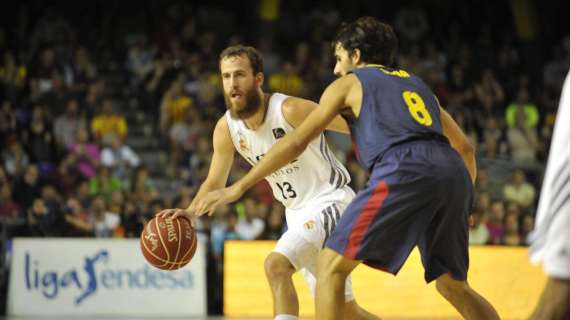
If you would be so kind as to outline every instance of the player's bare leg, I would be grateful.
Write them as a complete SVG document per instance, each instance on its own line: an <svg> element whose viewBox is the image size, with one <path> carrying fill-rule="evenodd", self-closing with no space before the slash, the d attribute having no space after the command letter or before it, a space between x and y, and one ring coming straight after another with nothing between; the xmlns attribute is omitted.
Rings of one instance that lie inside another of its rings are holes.
<svg viewBox="0 0 570 320"><path fill-rule="evenodd" d="M475 319L488 320L500 319L498 314L491 304L484 298L471 288L466 281L460 281L453 279L449 274L445 274L436 279L436 288L441 295L454 306L457 311L467 320Z"/></svg>
<svg viewBox="0 0 570 320"><path fill-rule="evenodd" d="M570 318L570 279L560 279L549 277L543 291L539 302L534 311L529 319L534 320L546 319L557 320L567 319Z"/></svg>
<svg viewBox="0 0 570 320"><path fill-rule="evenodd" d="M315 309L316 319L323 320L344 319L345 305L345 283L347 277L361 261L350 260L330 249L326 248L319 254L317 262L317 279Z"/></svg>
<svg viewBox="0 0 570 320"><path fill-rule="evenodd" d="M297 294L292 280L292 276L296 270L285 256L276 252L271 252L265 260L265 271L273 296L273 308L274 316L281 315L288 315L298 317L299 311L299 304Z"/></svg>

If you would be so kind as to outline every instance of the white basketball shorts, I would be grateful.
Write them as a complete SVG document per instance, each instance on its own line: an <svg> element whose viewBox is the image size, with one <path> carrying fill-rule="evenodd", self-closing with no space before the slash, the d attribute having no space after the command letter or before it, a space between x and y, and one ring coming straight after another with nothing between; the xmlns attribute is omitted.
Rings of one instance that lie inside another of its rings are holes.
<svg viewBox="0 0 570 320"><path fill-rule="evenodd" d="M309 287L314 298L315 295L316 283L316 268L317 256L322 249L326 240L338 222L345 209L355 196L354 191L347 186L327 195L319 198L304 207L295 209L286 209L286 216L288 229L278 241L274 251L285 256L297 270L302 272L303 276ZM345 290L345 301L350 301L354 300L350 276L346 279Z"/></svg>

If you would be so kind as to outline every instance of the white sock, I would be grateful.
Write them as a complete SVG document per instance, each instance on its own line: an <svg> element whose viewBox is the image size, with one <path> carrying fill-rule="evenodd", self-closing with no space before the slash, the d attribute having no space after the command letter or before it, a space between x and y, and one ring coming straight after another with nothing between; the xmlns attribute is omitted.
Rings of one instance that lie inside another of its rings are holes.
<svg viewBox="0 0 570 320"><path fill-rule="evenodd" d="M298 320L298 317L293 315L280 314L276 316L274 320Z"/></svg>

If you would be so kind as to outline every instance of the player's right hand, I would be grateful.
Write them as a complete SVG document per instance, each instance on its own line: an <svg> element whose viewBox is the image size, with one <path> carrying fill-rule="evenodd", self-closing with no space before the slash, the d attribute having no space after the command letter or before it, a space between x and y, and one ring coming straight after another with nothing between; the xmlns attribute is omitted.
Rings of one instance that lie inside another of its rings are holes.
<svg viewBox="0 0 570 320"><path fill-rule="evenodd" d="M191 212L190 212L184 209L176 208L172 208L174 209L165 209L157 213L156 216L163 218L171 217L173 219L183 216L188 218L191 222L194 216Z"/></svg>

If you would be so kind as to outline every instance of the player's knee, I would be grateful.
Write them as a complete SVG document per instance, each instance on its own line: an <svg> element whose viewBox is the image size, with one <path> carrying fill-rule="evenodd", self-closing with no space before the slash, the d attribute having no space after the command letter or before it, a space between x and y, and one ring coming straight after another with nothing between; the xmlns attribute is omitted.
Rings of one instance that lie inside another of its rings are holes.
<svg viewBox="0 0 570 320"><path fill-rule="evenodd" d="M277 279L285 277L291 277L295 270L295 269L286 257L280 254L273 252L267 256L264 263L265 271L267 277L271 282L273 279Z"/></svg>
<svg viewBox="0 0 570 320"><path fill-rule="evenodd" d="M468 284L464 281L459 281L452 278L449 274L445 274L441 276L436 280L436 288L441 295L448 299L454 297L462 295L468 290Z"/></svg>

